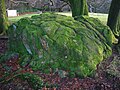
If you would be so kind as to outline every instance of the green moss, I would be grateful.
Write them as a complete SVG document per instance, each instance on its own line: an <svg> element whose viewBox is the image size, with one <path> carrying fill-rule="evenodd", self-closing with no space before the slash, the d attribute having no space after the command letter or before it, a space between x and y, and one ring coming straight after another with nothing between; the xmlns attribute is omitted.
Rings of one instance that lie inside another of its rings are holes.
<svg viewBox="0 0 120 90"><path fill-rule="evenodd" d="M4 0L0 0L0 26L1 24L0 29L0 34L5 34L5 33L8 28L8 24L9 26L8 21L7 14L6 14L5 1Z"/></svg>
<svg viewBox="0 0 120 90"><path fill-rule="evenodd" d="M19 76L21 79L29 81L28 82L30 86L31 84L31 87L35 90L42 89L44 87L44 83L42 79L37 75L30 73L23 73L25 74L20 74Z"/></svg>
<svg viewBox="0 0 120 90"><path fill-rule="evenodd" d="M72 16L74 17L83 15L87 15L88 17L88 12L87 1L85 0L68 0L70 4L72 11Z"/></svg>
<svg viewBox="0 0 120 90"><path fill-rule="evenodd" d="M31 67L35 70L39 70L38 69L44 72L52 70L56 71L56 69L68 71L68 73L72 72L72 76L78 75L84 77L92 75L93 73L96 69L96 65L101 62L104 58L106 58L110 56L112 52L111 48L112 44L114 41L114 37L111 31L108 27L103 25L99 20L93 18L85 17L79 17L77 20L79 21L76 21L71 17L64 16L51 13L45 13L29 18L24 18L9 27L9 49L18 53L19 53L22 60L21 64L24 65L29 59Z"/></svg>

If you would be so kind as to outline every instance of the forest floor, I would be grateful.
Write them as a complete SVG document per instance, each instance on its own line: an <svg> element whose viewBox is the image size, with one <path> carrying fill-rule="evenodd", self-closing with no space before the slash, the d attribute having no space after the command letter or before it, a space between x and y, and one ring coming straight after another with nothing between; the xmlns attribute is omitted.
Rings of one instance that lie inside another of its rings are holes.
<svg viewBox="0 0 120 90"><path fill-rule="evenodd" d="M88 77L81 79L79 77L73 78L68 77L62 78L61 79L59 75L57 74L59 73L53 73L47 74L43 73L40 71L32 71L32 73L37 75L41 77L42 78L44 82L48 82L50 84L55 84L58 86L56 87L52 87L50 88L44 87L41 89L38 90L120 90L120 78L115 77L113 76L109 76L105 71L107 67L112 60L114 56L117 56L117 54L115 50L113 48L113 52L112 56L102 62L101 64L104 69L104 70L99 67L99 64L97 68L95 77ZM19 78L15 78L6 83L0 83L0 90L34 90L31 86L26 80L22 80ZM8 47L7 48L8 40L5 38L6 39L2 38L0 40L0 54L4 54L7 51ZM14 62L14 59L18 60L18 58L12 58L11 56L11 60L13 59Z"/></svg>

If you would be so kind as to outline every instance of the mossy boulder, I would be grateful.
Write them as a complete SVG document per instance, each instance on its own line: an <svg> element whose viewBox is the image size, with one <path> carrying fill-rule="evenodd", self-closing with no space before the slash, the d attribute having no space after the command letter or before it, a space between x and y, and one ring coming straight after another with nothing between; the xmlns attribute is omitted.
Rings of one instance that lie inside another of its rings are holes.
<svg viewBox="0 0 120 90"><path fill-rule="evenodd" d="M50 72L48 71L52 69L53 71L58 70L62 70L66 71L74 76L75 75L84 76L82 77L88 76L93 74L93 73L96 69L96 65L101 62L104 58L106 58L110 56L112 52L111 48L112 44L115 40L115 39L111 31L108 27L104 25L97 19L89 17L84 16L77 18L78 22L71 17L50 13L44 13L39 15L33 16L30 18L24 18L22 19L10 26L8 31L9 37L9 49L20 54L21 61L21 65L25 65L26 63L30 62L31 67L35 70L41 70L45 72Z"/></svg>

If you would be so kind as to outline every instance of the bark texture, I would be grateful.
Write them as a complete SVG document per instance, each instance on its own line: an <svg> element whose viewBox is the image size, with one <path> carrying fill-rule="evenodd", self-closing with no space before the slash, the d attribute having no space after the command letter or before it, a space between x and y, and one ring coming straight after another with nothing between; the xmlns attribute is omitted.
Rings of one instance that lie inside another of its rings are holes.
<svg viewBox="0 0 120 90"><path fill-rule="evenodd" d="M73 17L78 16L84 15L88 15L88 8L86 0L69 0L69 2L71 6L72 11L72 15Z"/></svg>
<svg viewBox="0 0 120 90"><path fill-rule="evenodd" d="M8 25L8 21L6 13L5 0L0 0L0 34L6 33L5 32L7 29Z"/></svg>
<svg viewBox="0 0 120 90"><path fill-rule="evenodd" d="M116 38L120 38L120 0L112 0L112 1L109 13L107 25L110 27L116 37Z"/></svg>

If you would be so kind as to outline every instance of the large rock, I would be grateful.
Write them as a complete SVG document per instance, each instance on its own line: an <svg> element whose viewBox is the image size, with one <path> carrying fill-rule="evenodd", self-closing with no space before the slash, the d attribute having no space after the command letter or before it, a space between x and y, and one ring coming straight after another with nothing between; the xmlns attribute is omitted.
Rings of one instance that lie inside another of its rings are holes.
<svg viewBox="0 0 120 90"><path fill-rule="evenodd" d="M8 31L9 37L9 44L10 42L9 49L12 51L16 52L20 54L21 64L21 65L25 65L26 63L30 62L31 67L35 70L40 70L45 71L53 69L52 70L54 71L58 69L59 70L63 70L73 75L86 76L92 75L93 73L96 69L96 65L101 62L104 58L106 58L110 56L112 52L111 48L112 44L115 39L111 31L108 27L104 25L97 19L96 19L89 17L79 17L77 22L76 20L75 20L71 17L49 13L45 13L40 15L34 16L30 18L24 18L20 20L16 23L10 26Z"/></svg>

